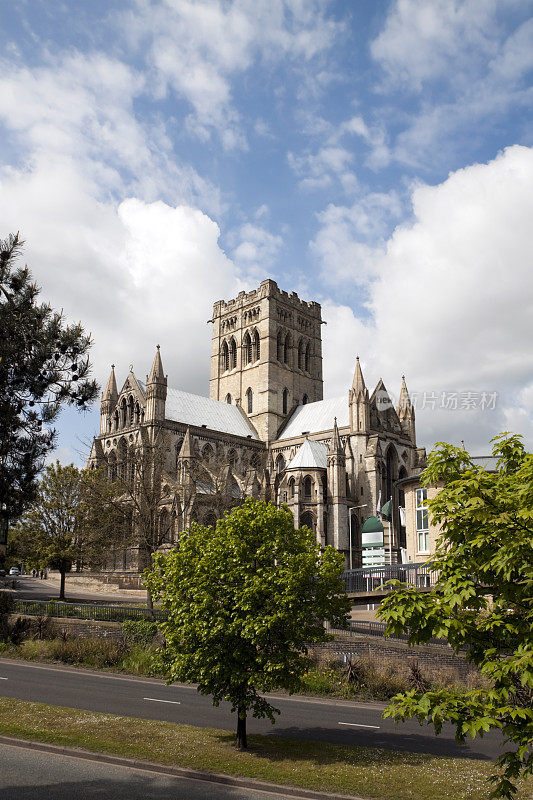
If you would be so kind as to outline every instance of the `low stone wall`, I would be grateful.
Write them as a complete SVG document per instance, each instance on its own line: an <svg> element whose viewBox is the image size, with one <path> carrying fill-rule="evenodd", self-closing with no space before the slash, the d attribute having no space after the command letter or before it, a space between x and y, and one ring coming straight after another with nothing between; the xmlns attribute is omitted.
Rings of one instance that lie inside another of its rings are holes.
<svg viewBox="0 0 533 800"><path fill-rule="evenodd" d="M100 638L118 640L122 639L122 624L115 622L96 621L90 620L83 620L68 618L50 618L58 634L65 630L70 637L91 638ZM27 616L27 618L35 625L37 617L33 616ZM10 621L14 621L19 616L26 616L24 615L11 615Z"/></svg>
<svg viewBox="0 0 533 800"><path fill-rule="evenodd" d="M369 657L381 660L405 662L407 667L414 662L418 662L421 667L427 667L433 670L444 670L464 681L469 675L477 673L476 668L466 660L464 656L455 654L449 646L431 645L432 644L410 646L403 640L360 634L351 634L341 638L337 637L334 641L310 649L320 661L326 661L336 657L342 658L343 654L350 658Z"/></svg>

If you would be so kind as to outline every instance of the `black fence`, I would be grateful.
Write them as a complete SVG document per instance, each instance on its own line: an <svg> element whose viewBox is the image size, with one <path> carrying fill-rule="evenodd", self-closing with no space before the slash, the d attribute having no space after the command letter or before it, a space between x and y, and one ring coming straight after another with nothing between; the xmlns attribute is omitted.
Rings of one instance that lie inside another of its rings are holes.
<svg viewBox="0 0 533 800"><path fill-rule="evenodd" d="M48 601L14 600L13 612L30 616L49 615L56 618L64 618L88 620L118 622L129 620L155 619L157 621L164 619L166 615L158 609L150 610L146 608L75 603Z"/></svg>
<svg viewBox="0 0 533 800"><path fill-rule="evenodd" d="M397 580L405 584L418 588L428 588L434 586L438 579L438 571L433 569L430 562L418 564L400 564L366 567L344 571L343 576L347 593L381 592L385 584L391 580Z"/></svg>

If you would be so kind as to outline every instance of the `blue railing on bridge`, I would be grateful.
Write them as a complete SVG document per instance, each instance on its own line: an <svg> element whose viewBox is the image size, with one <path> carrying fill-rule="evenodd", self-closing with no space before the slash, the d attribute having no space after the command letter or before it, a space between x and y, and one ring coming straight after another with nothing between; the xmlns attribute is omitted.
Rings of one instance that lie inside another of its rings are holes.
<svg viewBox="0 0 533 800"><path fill-rule="evenodd" d="M379 566L365 567L344 571L343 577L347 594L357 593L378 592L382 593L384 585L391 580L397 580L405 584L418 588L428 588L434 586L438 579L438 571L434 570L430 562L423 563L397 564Z"/></svg>

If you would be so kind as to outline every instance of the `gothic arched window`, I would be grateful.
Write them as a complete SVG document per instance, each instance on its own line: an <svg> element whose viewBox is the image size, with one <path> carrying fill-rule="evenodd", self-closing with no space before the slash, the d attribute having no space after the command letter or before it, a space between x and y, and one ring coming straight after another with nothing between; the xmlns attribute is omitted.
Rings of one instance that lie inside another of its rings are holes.
<svg viewBox="0 0 533 800"><path fill-rule="evenodd" d="M127 405L126 398L123 398L121 404L121 427L125 427L127 423Z"/></svg>
<svg viewBox="0 0 533 800"><path fill-rule="evenodd" d="M304 368L304 343L302 339L300 339L298 346L298 369L303 370Z"/></svg>
<svg viewBox="0 0 533 800"><path fill-rule="evenodd" d="M288 484L288 488L289 498L294 498L295 494L295 479L291 477Z"/></svg>
<svg viewBox="0 0 533 800"><path fill-rule="evenodd" d="M277 456L276 463L276 471L279 475L285 468L285 461L284 457L281 453Z"/></svg>
<svg viewBox="0 0 533 800"><path fill-rule="evenodd" d="M307 526L313 533L315 529L315 524L313 515L309 512L304 512L300 517L300 527Z"/></svg>
<svg viewBox="0 0 533 800"><path fill-rule="evenodd" d="M202 458L205 462L210 463L214 457L214 453L213 449L209 443L208 443L203 447L202 452Z"/></svg>
<svg viewBox="0 0 533 800"><path fill-rule="evenodd" d="M282 412L284 415L287 414L288 408L288 390L286 387L283 391L282 398Z"/></svg>
<svg viewBox="0 0 533 800"><path fill-rule="evenodd" d="M117 408L114 413L114 429L115 431L118 430L119 424L119 412Z"/></svg>
<svg viewBox="0 0 533 800"><path fill-rule="evenodd" d="M307 394L304 394L302 400L302 404L304 405L308 403L308 398Z"/></svg>
<svg viewBox="0 0 533 800"><path fill-rule="evenodd" d="M251 388L248 388L246 392L247 408L247 414L251 414L253 410L253 393Z"/></svg>
<svg viewBox="0 0 533 800"><path fill-rule="evenodd" d="M128 402L128 410L129 424L133 426L134 420L134 401L133 396L130 396Z"/></svg>
<svg viewBox="0 0 533 800"><path fill-rule="evenodd" d="M231 404L232 402L232 398L231 394L228 393L226 396L225 401L227 404Z"/></svg>
<svg viewBox="0 0 533 800"><path fill-rule="evenodd" d="M281 329L280 329L277 336L277 359L279 362L283 362L284 347L283 338L283 333Z"/></svg>
<svg viewBox="0 0 533 800"><path fill-rule="evenodd" d="M283 359L286 364L289 364L290 356L291 342L290 335L291 334L287 333L284 343Z"/></svg>
<svg viewBox="0 0 533 800"><path fill-rule="evenodd" d="M253 335L253 360L257 362L260 358L260 338L258 332L256 328Z"/></svg>
<svg viewBox="0 0 533 800"><path fill-rule="evenodd" d="M234 338L232 337L229 347L229 359L230 369L235 369L237 365L237 346Z"/></svg>
<svg viewBox="0 0 533 800"><path fill-rule="evenodd" d="M251 457L250 461L250 465L253 469L257 470L260 466L260 458L258 454L254 453Z"/></svg>
<svg viewBox="0 0 533 800"><path fill-rule="evenodd" d="M243 365L247 365L252 363L252 341L248 330L245 334L243 341Z"/></svg>
<svg viewBox="0 0 533 800"><path fill-rule="evenodd" d="M306 346L305 353L305 370L306 372L310 372L310 343L308 342Z"/></svg>
<svg viewBox="0 0 533 800"><path fill-rule="evenodd" d="M138 424L139 424L140 420L140 408L139 403L136 403L135 410L135 423Z"/></svg>
<svg viewBox="0 0 533 800"><path fill-rule="evenodd" d="M312 495L312 490L313 482L311 477L310 476L306 476L304 480L304 497L307 499L311 499Z"/></svg>
<svg viewBox="0 0 533 800"><path fill-rule="evenodd" d="M229 350L228 345L225 340L222 345L221 352L221 367L222 371L229 371Z"/></svg>
<svg viewBox="0 0 533 800"><path fill-rule="evenodd" d="M235 449L231 449L229 452L228 457L228 461L229 465L233 468L236 466L238 457Z"/></svg>

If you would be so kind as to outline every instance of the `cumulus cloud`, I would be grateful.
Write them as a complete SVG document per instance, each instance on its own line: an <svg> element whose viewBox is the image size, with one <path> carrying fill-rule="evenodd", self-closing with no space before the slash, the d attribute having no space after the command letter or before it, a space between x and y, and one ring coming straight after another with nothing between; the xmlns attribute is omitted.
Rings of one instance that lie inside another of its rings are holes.
<svg viewBox="0 0 533 800"><path fill-rule="evenodd" d="M532 213L533 149L514 145L487 164L475 164L451 174L441 185L416 187L412 193L413 220L398 227L383 247L367 254L366 266L369 320L362 324L346 306L326 305L324 360L331 391L341 392L346 385L345 350L352 356L357 352L363 357L370 383L375 383L382 374L386 384L397 391L401 373L405 372L411 389L426 408L418 413L420 440L430 445L437 439L465 440L476 448L487 448L488 437L513 426L533 441L533 420L531 413L533 358L530 341L533 319L533 284L531 277L529 230ZM496 410L481 410L482 392L497 393ZM458 392L457 408L440 409L443 393ZM346 261L357 251L357 240L350 237L346 243ZM467 391L475 394L477 408L464 408ZM340 276L342 281L350 281L349 270ZM430 408L433 392L436 396L435 409ZM357 262L352 262L352 274L357 272Z"/></svg>

